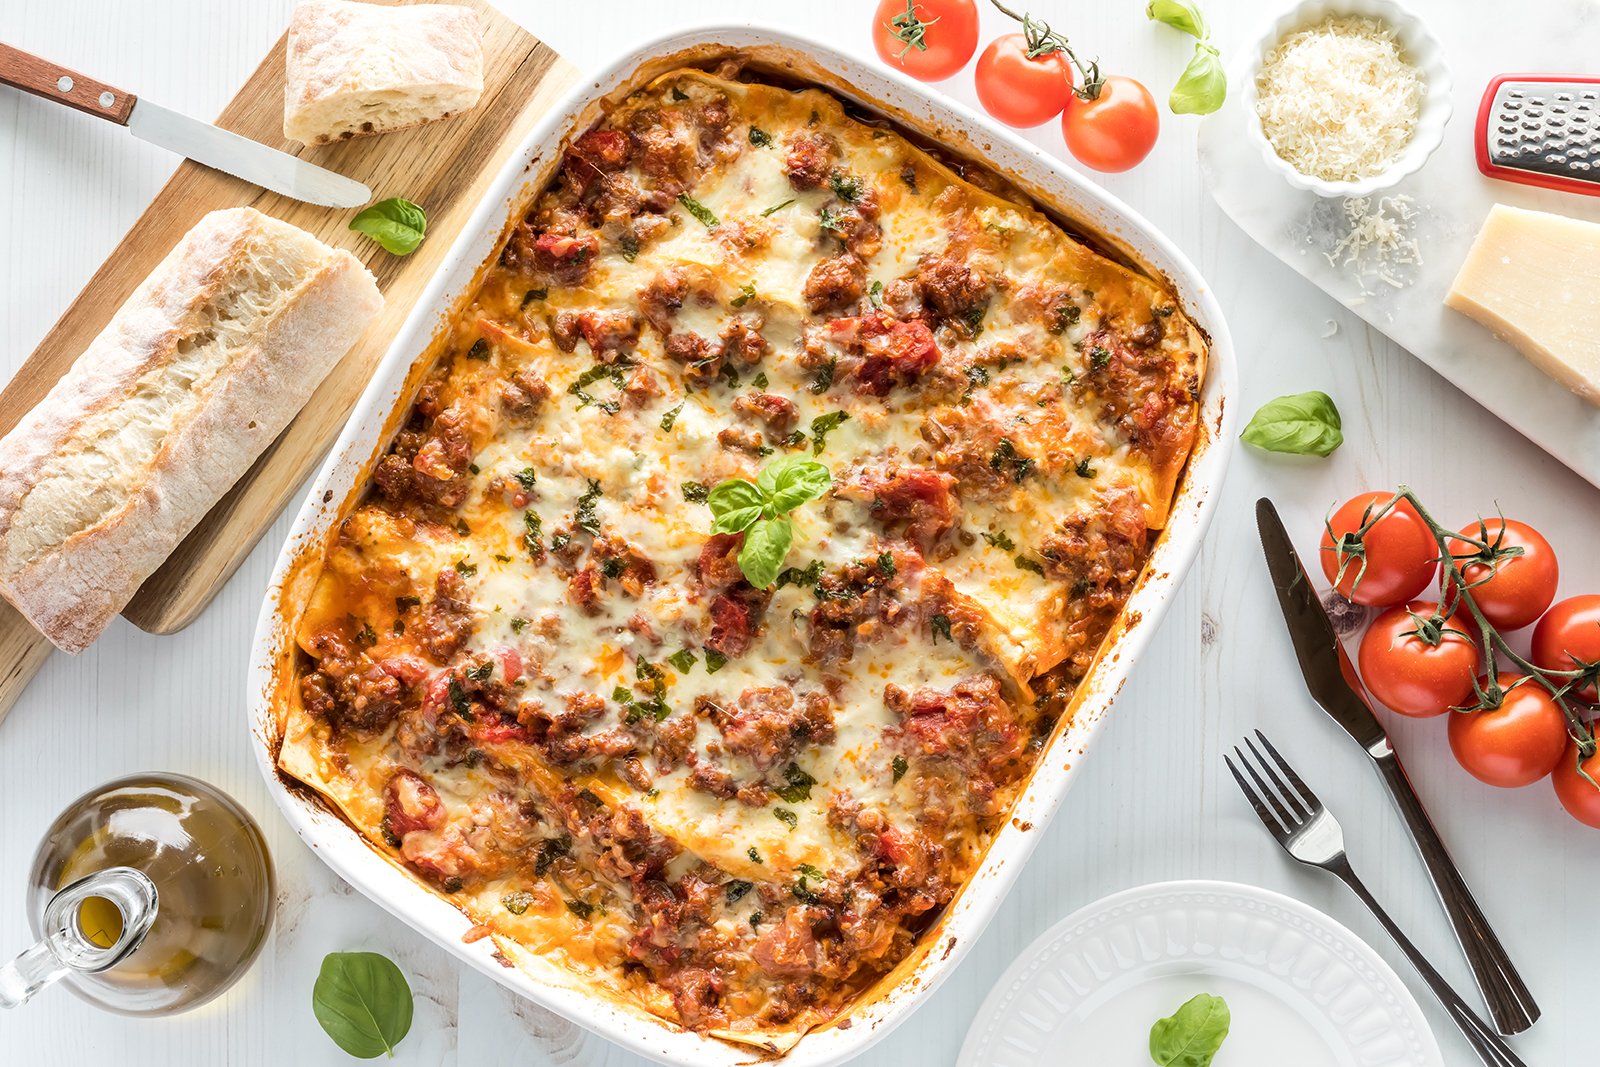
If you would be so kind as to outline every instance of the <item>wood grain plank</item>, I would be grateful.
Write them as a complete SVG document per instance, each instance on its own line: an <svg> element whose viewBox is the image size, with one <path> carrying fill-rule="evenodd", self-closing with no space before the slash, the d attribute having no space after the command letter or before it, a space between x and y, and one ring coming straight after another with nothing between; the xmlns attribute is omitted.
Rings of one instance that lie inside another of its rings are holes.
<svg viewBox="0 0 1600 1067"><path fill-rule="evenodd" d="M135 625L154 633L171 633L191 623L232 573L336 437L374 368L489 184L524 135L576 77L576 72L547 47L483 3L479 8L485 36L485 95L476 109L455 119L381 137L358 139L303 152L306 158L366 182L378 198L399 194L422 205L429 214L429 239L411 257L393 257L347 229L349 213L332 212L254 189L255 206L310 230L326 241L347 247L364 258L386 295L386 309L269 450L144 585L123 613ZM222 116L222 124L233 129L281 124L282 40Z"/></svg>
<svg viewBox="0 0 1600 1067"><path fill-rule="evenodd" d="M0 395L0 433L6 432L49 391L143 279L202 215L218 208L247 205L294 224L334 246L348 248L371 268L386 296L386 308L320 387L293 422L141 588L122 614L151 633L172 633L193 621L239 565L335 439L374 368L501 166L532 126L576 77L576 70L540 41L482 0L466 0L479 14L485 53L485 92L477 108L449 120L387 135L310 148L284 139L281 128L286 40L281 38L219 115L217 125L366 182L376 199L402 195L428 210L429 237L414 255L396 258L347 228L353 212L319 207L273 194L233 177L185 160ZM48 644L8 605L0 615L0 717L48 654Z"/></svg>

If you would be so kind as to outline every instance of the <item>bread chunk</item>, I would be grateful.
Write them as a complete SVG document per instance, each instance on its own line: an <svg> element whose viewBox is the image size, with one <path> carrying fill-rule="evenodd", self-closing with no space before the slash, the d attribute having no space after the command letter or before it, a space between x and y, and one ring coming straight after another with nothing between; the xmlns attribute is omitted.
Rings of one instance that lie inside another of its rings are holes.
<svg viewBox="0 0 1600 1067"><path fill-rule="evenodd" d="M465 6L440 4L387 6L336 0L304 0L296 7L288 34L284 122L284 136L310 144L324 144L353 137L391 132L444 118L475 106L483 91L483 62L480 32L475 12Z"/></svg>
<svg viewBox="0 0 1600 1067"><path fill-rule="evenodd" d="M130 297L46 397L0 443L0 593L60 648L77 653L91 643L179 542L275 439L383 306L375 280L355 256L329 247L300 229L247 208L213 211L196 224Z"/></svg>

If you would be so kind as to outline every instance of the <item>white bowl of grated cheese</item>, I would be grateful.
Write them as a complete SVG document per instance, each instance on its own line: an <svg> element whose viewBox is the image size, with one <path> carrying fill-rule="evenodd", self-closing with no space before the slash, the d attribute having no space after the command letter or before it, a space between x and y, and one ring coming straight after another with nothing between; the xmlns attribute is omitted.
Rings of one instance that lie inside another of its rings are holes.
<svg viewBox="0 0 1600 1067"><path fill-rule="evenodd" d="M1247 129L1270 165L1292 185L1325 197L1360 197L1391 187L1420 168L1440 143L1451 112L1451 77L1440 45L1420 19L1392 0L1307 0L1274 21L1256 46L1241 89Z"/></svg>

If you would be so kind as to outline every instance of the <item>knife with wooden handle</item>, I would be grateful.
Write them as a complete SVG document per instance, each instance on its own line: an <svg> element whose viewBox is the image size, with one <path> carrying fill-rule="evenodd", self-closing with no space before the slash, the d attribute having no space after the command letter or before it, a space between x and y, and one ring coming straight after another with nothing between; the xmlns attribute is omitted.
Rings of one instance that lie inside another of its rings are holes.
<svg viewBox="0 0 1600 1067"><path fill-rule="evenodd" d="M1525 1031L1539 1018L1540 1010L1464 880L1409 781L1388 736L1371 709L1362 684L1271 501L1262 497L1257 503L1258 529L1277 596L1307 687L1316 703L1361 746L1372 760L1420 856L1497 1029L1507 1036Z"/></svg>
<svg viewBox="0 0 1600 1067"><path fill-rule="evenodd" d="M277 193L317 205L345 208L359 207L372 197L365 185L265 145L173 111L22 50L0 43L0 82L10 86L128 128L137 137L200 163Z"/></svg>

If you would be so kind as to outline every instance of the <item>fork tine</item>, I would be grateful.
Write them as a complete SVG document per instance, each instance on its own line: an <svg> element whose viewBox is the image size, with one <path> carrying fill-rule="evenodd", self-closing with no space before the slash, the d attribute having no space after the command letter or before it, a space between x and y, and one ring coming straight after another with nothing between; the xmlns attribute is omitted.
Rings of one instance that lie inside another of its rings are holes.
<svg viewBox="0 0 1600 1067"><path fill-rule="evenodd" d="M1314 808L1322 807L1321 801L1306 783L1298 775L1291 766L1259 729L1255 731L1256 736L1262 743L1308 806Z"/></svg>
<svg viewBox="0 0 1600 1067"><path fill-rule="evenodd" d="M1272 780L1278 791L1297 817L1297 821L1304 822L1311 817L1310 813L1302 803L1299 797L1280 776L1270 761L1264 757L1250 738L1246 736L1245 743L1265 772Z"/></svg>
<svg viewBox="0 0 1600 1067"><path fill-rule="evenodd" d="M1281 838L1285 830L1251 785L1244 778L1231 758L1225 754L1224 760L1242 792L1247 798L1266 827L1277 838Z"/></svg>
<svg viewBox="0 0 1600 1067"><path fill-rule="evenodd" d="M1262 797L1272 808L1286 831L1295 829L1302 821L1293 816L1273 790L1266 783L1252 762L1247 758L1239 747L1235 745L1234 752L1241 764L1256 784Z"/></svg>

